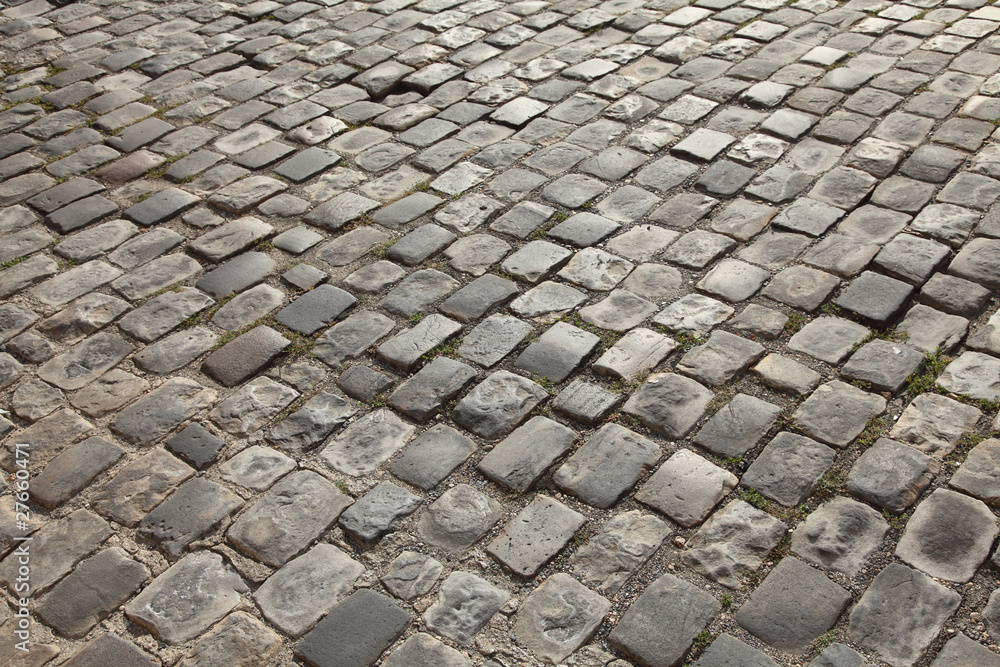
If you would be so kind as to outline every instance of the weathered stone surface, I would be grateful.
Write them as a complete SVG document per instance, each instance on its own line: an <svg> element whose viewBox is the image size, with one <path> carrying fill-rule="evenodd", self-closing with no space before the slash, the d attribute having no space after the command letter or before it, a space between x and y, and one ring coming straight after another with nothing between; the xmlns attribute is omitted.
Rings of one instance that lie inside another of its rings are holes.
<svg viewBox="0 0 1000 667"><path fill-rule="evenodd" d="M633 510L613 517L573 555L570 561L574 573L586 583L609 595L618 591L635 570L639 568L656 550L669 533L666 523L652 515Z"/></svg>
<svg viewBox="0 0 1000 667"><path fill-rule="evenodd" d="M72 344L108 324L128 309L128 303L120 299L99 293L91 293L73 301L70 305L58 313L38 324L38 330L54 340L67 344Z"/></svg>
<svg viewBox="0 0 1000 667"><path fill-rule="evenodd" d="M177 486L195 474L194 470L161 448L155 448L148 453L132 461L117 473L113 479L92 499L92 506L100 513L126 526L134 526L151 510L157 505Z"/></svg>
<svg viewBox="0 0 1000 667"><path fill-rule="evenodd" d="M997 470L997 460L999 441L993 437L976 445L968 454L965 461L952 477L949 483L951 487L984 501L989 505L996 506L1000 500L1000 488L996 483L1000 477Z"/></svg>
<svg viewBox="0 0 1000 667"><path fill-rule="evenodd" d="M463 551L482 538L500 518L500 506L496 501L485 496L468 485L460 484L451 488L427 508L419 520L417 529L423 540L450 551Z"/></svg>
<svg viewBox="0 0 1000 667"><path fill-rule="evenodd" d="M188 545L217 527L230 515L243 507L243 501L238 496L219 484L200 478L195 478L185 483L163 503L150 512L139 524L138 539L155 543L171 560L178 558Z"/></svg>
<svg viewBox="0 0 1000 667"><path fill-rule="evenodd" d="M938 464L929 457L912 448L881 437L871 448L862 454L848 476L846 488L851 493L877 506L899 514L909 507L930 484L939 468Z"/></svg>
<svg viewBox="0 0 1000 667"><path fill-rule="evenodd" d="M768 656L726 633L723 633L717 637L701 655L699 659L694 663L695 667L726 667L732 664L737 664L743 667L775 667L776 663Z"/></svg>
<svg viewBox="0 0 1000 667"><path fill-rule="evenodd" d="M900 564L891 563L878 574L851 613L848 631L850 639L864 649L876 652L878 656L895 667L904 667L914 664L925 650L936 638L948 618L958 607L961 601L959 594L934 581L924 574Z"/></svg>
<svg viewBox="0 0 1000 667"><path fill-rule="evenodd" d="M938 379L938 384L950 391L970 398L991 401L1000 400L1000 360L978 352L966 351L948 365L945 370Z"/></svg>
<svg viewBox="0 0 1000 667"><path fill-rule="evenodd" d="M347 554L330 544L320 543L301 556L290 561L258 588L253 597L267 619L284 632L295 637L301 636L351 591L355 582L365 571L364 566L350 558Z"/></svg>
<svg viewBox="0 0 1000 667"><path fill-rule="evenodd" d="M866 505L842 497L838 497L831 500L812 513L792 534L792 550L806 560L825 569L852 576L860 570L869 556L881 545L889 529L888 524L880 514Z"/></svg>
<svg viewBox="0 0 1000 667"><path fill-rule="evenodd" d="M797 559L788 557L779 563L736 614L736 620L744 628L770 645L786 652L793 653L805 650L814 639L831 628L851 600L849 593L829 580L826 576Z"/></svg>
<svg viewBox="0 0 1000 667"><path fill-rule="evenodd" d="M409 370L428 352L448 339L461 329L460 324L441 315L434 314L424 318L415 326L398 334L378 347L377 354L389 364L403 370Z"/></svg>
<svg viewBox="0 0 1000 667"><path fill-rule="evenodd" d="M179 377L168 380L152 392L123 410L118 415L110 424L112 430L131 443L146 445L164 436L180 424L215 402L216 392L188 379Z"/></svg>
<svg viewBox="0 0 1000 667"><path fill-rule="evenodd" d="M757 491L766 497L786 506L798 505L807 498L825 472L834 463L835 451L810 439L783 431L777 435L764 449L747 470L740 483Z"/></svg>
<svg viewBox="0 0 1000 667"><path fill-rule="evenodd" d="M126 605L126 613L130 619L146 627L167 643L178 644L197 636L237 605L240 595L249 590L238 574L227 566L220 555L207 552L199 552L185 557L158 577L138 596Z"/></svg>
<svg viewBox="0 0 1000 667"><path fill-rule="evenodd" d="M100 437L91 437L67 449L54 459L32 480L31 493L37 502L48 508L53 508L69 499L91 482L96 476L116 463L126 453L120 447Z"/></svg>
<svg viewBox="0 0 1000 667"><path fill-rule="evenodd" d="M302 452L312 448L319 444L339 426L345 422L357 411L357 407L340 395L328 392L319 392L294 412L284 419L268 432L265 439L272 444L287 451Z"/></svg>
<svg viewBox="0 0 1000 667"><path fill-rule="evenodd" d="M143 651L130 642L110 633L104 633L88 644L64 663L70 667L96 667L103 664L129 664L138 667L156 667L156 659Z"/></svg>
<svg viewBox="0 0 1000 667"><path fill-rule="evenodd" d="M422 503L421 498L410 493L404 489L389 482L381 482L342 514L340 518L340 525L357 541L365 546L373 546L382 535L390 530L394 521L410 514Z"/></svg>
<svg viewBox="0 0 1000 667"><path fill-rule="evenodd" d="M177 291L169 291L148 301L122 318L119 325L123 331L145 342L150 342L162 336L195 314L212 305L215 301L195 288L181 288Z"/></svg>
<svg viewBox="0 0 1000 667"><path fill-rule="evenodd" d="M295 469L295 464L293 460L281 453L265 447L256 445L249 447L227 461L218 468L219 472L223 479L253 491L261 491L265 490L281 477Z"/></svg>
<svg viewBox="0 0 1000 667"><path fill-rule="evenodd" d="M740 500L735 500L714 514L698 531L688 543L688 548L681 557L684 563L701 574L733 590L741 586L740 577L744 574L756 570L785 534L787 527L780 521Z"/></svg>
<svg viewBox="0 0 1000 667"><path fill-rule="evenodd" d="M380 314L365 310L356 312L331 328L317 339L313 351L314 355L335 369L339 369L344 362L355 358L364 352L391 331L395 325L392 320Z"/></svg>
<svg viewBox="0 0 1000 667"><path fill-rule="evenodd" d="M746 369L763 355L766 349L758 343L723 331L714 331L707 343L693 348L680 359L676 367L677 371L710 386L718 386L724 384Z"/></svg>
<svg viewBox="0 0 1000 667"><path fill-rule="evenodd" d="M509 522L497 537L486 546L486 551L514 573L522 577L532 577L571 540L574 534L587 520L584 516L561 503L545 495L537 495L534 500Z"/></svg>
<svg viewBox="0 0 1000 667"><path fill-rule="evenodd" d="M506 371L497 371L489 376L465 396L458 404L452 414L453 419L460 425L485 438L495 439L509 433L526 419L528 415L548 394L541 386L525 378Z"/></svg>
<svg viewBox="0 0 1000 667"><path fill-rule="evenodd" d="M230 387L239 384L253 375L279 355L291 342L277 331L265 325L260 325L239 336L211 354L202 365L204 372L220 382L224 386Z"/></svg>
<svg viewBox="0 0 1000 667"><path fill-rule="evenodd" d="M31 563L31 591L42 592L69 573L78 562L93 551L111 535L110 526L105 520L85 509L79 509L58 520L49 522L31 535L30 549ZM6 584L12 593L18 592L15 587L19 572L20 558L15 550L0 563L0 581Z"/></svg>
<svg viewBox="0 0 1000 667"><path fill-rule="evenodd" d="M424 614L424 620L428 627L462 644L470 645L476 634L507 601L511 597L508 592L495 587L477 576L466 572L456 571L449 575L441 586L439 598Z"/></svg>
<svg viewBox="0 0 1000 667"><path fill-rule="evenodd" d="M635 495L636 500L659 511L686 529L699 524L711 513L722 498L735 488L739 480L735 475L711 463L688 449L681 449L664 462Z"/></svg>
<svg viewBox="0 0 1000 667"><path fill-rule="evenodd" d="M625 493L631 489L642 475L658 461L661 453L659 447L645 438L616 424L606 424L591 437L554 473L553 480L557 486L596 507L609 508Z"/></svg>
<svg viewBox="0 0 1000 667"><path fill-rule="evenodd" d="M75 639L82 638L97 624L135 593L149 577L148 568L130 558L120 548L114 547L105 550L84 561L68 576L37 601L36 611L45 623L63 635Z"/></svg>
<svg viewBox="0 0 1000 667"><path fill-rule="evenodd" d="M443 570L441 563L429 556L411 551L404 551L391 562L382 580L388 590L397 597L404 600L409 600L428 593L434 585Z"/></svg>
<svg viewBox="0 0 1000 667"><path fill-rule="evenodd" d="M690 647L695 637L721 609L721 605L710 595L693 585L670 574L664 574L650 585L628 609L609 636L609 642L641 663L654 667L670 667L677 664ZM648 631L651 623L657 623L662 630L653 634Z"/></svg>
<svg viewBox="0 0 1000 667"><path fill-rule="evenodd" d="M997 532L997 521L987 506L980 501L946 489L937 489L916 508L896 549L896 555L902 560L936 578L962 583L969 581L980 564L985 561Z"/></svg>
<svg viewBox="0 0 1000 667"><path fill-rule="evenodd" d="M148 372L162 374L166 374L186 366L214 346L219 337L214 333L203 327L194 327L190 329L183 329L148 346L134 356L133 360L138 367ZM93 384L92 387L106 380L114 371L112 371Z"/></svg>
<svg viewBox="0 0 1000 667"><path fill-rule="evenodd" d="M300 471L285 478L274 486L255 503L243 512L227 533L228 540L244 552L274 567L282 566L302 550L328 528L351 502L350 498L339 491L331 482L311 471Z"/></svg>
<svg viewBox="0 0 1000 667"><path fill-rule="evenodd" d="M471 667L472 663L460 652L448 646L426 633L418 632L411 636L397 649L390 654L382 663L385 667L411 667L415 666L424 667L436 666L445 667Z"/></svg>
<svg viewBox="0 0 1000 667"><path fill-rule="evenodd" d="M803 433L822 442L842 448L862 432L869 419L880 414L885 410L886 402L883 398L839 381L832 381L817 388L809 398L801 404L792 417Z"/></svg>
<svg viewBox="0 0 1000 667"><path fill-rule="evenodd" d="M446 357L436 357L434 360L397 388L389 398L388 404L406 415L418 421L425 421L434 416L442 405L460 392L477 374L470 366Z"/></svg>
<svg viewBox="0 0 1000 667"><path fill-rule="evenodd" d="M682 376L670 373L663 373L650 376L640 389L627 402L622 410L637 417L649 428L670 438L681 438L688 434L705 412L713 394L698 382Z"/></svg>
<svg viewBox="0 0 1000 667"><path fill-rule="evenodd" d="M516 491L525 492L537 481L556 460L568 451L576 438L576 433L552 420L540 416L533 418L495 446L476 466L483 474L499 484Z"/></svg>
<svg viewBox="0 0 1000 667"><path fill-rule="evenodd" d="M514 627L514 636L538 657L557 665L586 642L601 623L611 604L606 599L584 587L567 574L559 573L550 577L531 593L520 608Z"/></svg>
<svg viewBox="0 0 1000 667"><path fill-rule="evenodd" d="M308 664L319 665L370 665L377 661L379 657L404 631L411 621L410 614L394 603L392 599L368 589L363 589L355 593L339 604L308 634L296 645L295 654Z"/></svg>
<svg viewBox="0 0 1000 667"><path fill-rule="evenodd" d="M197 641L188 656L178 663L179 667L192 667L203 664L216 665L224 664L239 667L261 667L275 660L281 648L281 638L255 618L241 611L237 611L229 615L210 632Z"/></svg>
<svg viewBox="0 0 1000 667"><path fill-rule="evenodd" d="M85 386L116 365L136 348L113 334L101 333L84 340L69 351L54 358L39 368L38 373L41 378L65 390L79 389Z"/></svg>
<svg viewBox="0 0 1000 667"><path fill-rule="evenodd" d="M746 394L738 394L710 418L694 438L695 443L720 456L731 458L742 457L746 452L755 447L780 414L780 409L776 406Z"/></svg>
<svg viewBox="0 0 1000 667"><path fill-rule="evenodd" d="M349 475L356 476L372 471L388 459L405 445L415 429L387 409L381 409L362 416L343 431L319 454L328 464L337 470Z"/></svg>

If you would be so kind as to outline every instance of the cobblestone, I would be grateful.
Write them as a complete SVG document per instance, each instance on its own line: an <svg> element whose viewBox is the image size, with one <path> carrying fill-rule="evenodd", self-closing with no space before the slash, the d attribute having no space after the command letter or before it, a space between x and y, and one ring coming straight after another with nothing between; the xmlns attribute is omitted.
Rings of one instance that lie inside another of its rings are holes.
<svg viewBox="0 0 1000 667"><path fill-rule="evenodd" d="M10 664L464 665L660 666L935 665L997 662L989 550L995 537L997 400L1000 396L998 154L998 9L980 0L798 0L507 2L371 2L137 3L4 0L0 16L0 366L0 425L8 490L0 499L0 542L9 561L14 545L15 442L30 444L33 648Z"/></svg>

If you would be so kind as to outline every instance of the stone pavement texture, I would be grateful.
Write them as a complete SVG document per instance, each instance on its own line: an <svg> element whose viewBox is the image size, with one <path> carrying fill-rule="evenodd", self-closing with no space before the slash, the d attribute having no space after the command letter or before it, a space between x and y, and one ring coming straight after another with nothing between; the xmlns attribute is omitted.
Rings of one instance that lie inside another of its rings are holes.
<svg viewBox="0 0 1000 667"><path fill-rule="evenodd" d="M634 667L947 667L1000 665L1000 556L997 549L1000 472L1000 3L978 0L85 0L0 0L0 522L0 666L53 666ZM16 650L20 538L30 537L30 651ZM18 492L29 517L14 514Z"/></svg>

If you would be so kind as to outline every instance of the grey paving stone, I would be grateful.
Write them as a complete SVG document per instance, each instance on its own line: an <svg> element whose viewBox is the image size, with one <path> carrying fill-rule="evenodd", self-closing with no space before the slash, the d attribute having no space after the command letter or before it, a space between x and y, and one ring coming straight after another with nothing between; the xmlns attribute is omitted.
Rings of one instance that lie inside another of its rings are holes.
<svg viewBox="0 0 1000 667"><path fill-rule="evenodd" d="M85 386L116 365L135 349L131 344L109 333L99 333L79 343L67 352L53 358L38 369L39 377L56 386L68 390L79 389Z"/></svg>
<svg viewBox="0 0 1000 667"><path fill-rule="evenodd" d="M208 416L221 428L232 435L246 435L259 429L274 416L299 396L298 392L266 377L258 377L245 385L218 404Z"/></svg>
<svg viewBox="0 0 1000 667"><path fill-rule="evenodd" d="M184 484L165 501L151 512L140 522L137 535L140 540L154 543L172 560L178 558L190 544L217 527L232 514L244 506L241 498L219 484L200 478L195 478Z"/></svg>
<svg viewBox="0 0 1000 667"><path fill-rule="evenodd" d="M957 593L934 581L924 574L900 564L891 563L880 572L851 612L848 631L850 639L862 648L876 653L883 659L899 665L912 665L936 638L950 615L958 608L961 600Z"/></svg>
<svg viewBox="0 0 1000 667"><path fill-rule="evenodd" d="M205 372L225 386L235 386L256 373L269 363L292 343L275 330L263 324L239 336L214 352L205 361L202 367Z"/></svg>
<svg viewBox="0 0 1000 667"><path fill-rule="evenodd" d="M822 316L808 323L808 324L792 336L788 343L789 350L802 353L832 365L837 365L851 353L855 345L860 344L869 334L867 327L838 317Z"/></svg>
<svg viewBox="0 0 1000 667"><path fill-rule="evenodd" d="M332 525L343 510L352 503L350 498L341 493L331 482L311 471L299 471L281 480L245 511L240 516L227 533L228 540L241 550L267 564L278 567L286 563Z"/></svg>
<svg viewBox="0 0 1000 667"><path fill-rule="evenodd" d="M422 356L451 337L461 329L461 325L441 315L434 314L422 319L416 326L400 333L377 348L377 355L391 365L404 370L409 370L420 360Z"/></svg>
<svg viewBox="0 0 1000 667"><path fill-rule="evenodd" d="M416 428L405 422L388 409L380 409L360 417L345 429L320 452L320 456L333 468L348 475L358 476L373 470L387 460L404 446Z"/></svg>
<svg viewBox="0 0 1000 667"><path fill-rule="evenodd" d="M963 404L944 396L926 393L916 397L900 416L890 433L890 437L905 443L927 454L944 456L954 448L962 434L974 428L982 413L973 406Z"/></svg>
<svg viewBox="0 0 1000 667"><path fill-rule="evenodd" d="M368 589L363 589L356 592L334 607L326 617L296 645L295 654L308 664L334 667L352 665L370 665L377 661L380 655L404 632L411 622L410 614L395 603L392 599Z"/></svg>
<svg viewBox="0 0 1000 667"><path fill-rule="evenodd" d="M113 281L111 286L128 299L135 301L144 298L149 297L159 291L184 281L196 275L201 272L201 265L192 258L180 253L174 253L154 260Z"/></svg>
<svg viewBox="0 0 1000 667"><path fill-rule="evenodd" d="M904 512L931 483L939 469L938 463L916 450L886 438L880 438L873 447L862 454L848 476L846 489L852 494L875 505L896 513Z"/></svg>
<svg viewBox="0 0 1000 667"><path fill-rule="evenodd" d="M75 571L38 600L37 612L46 624L68 637L76 639L82 638L91 629L130 597L150 577L147 568L131 559L120 548L109 548L82 562ZM96 580L102 583L99 591L92 586Z"/></svg>
<svg viewBox="0 0 1000 667"><path fill-rule="evenodd" d="M344 362L356 358L393 330L394 322L383 315L365 310L354 313L329 329L317 339L313 349L313 354L333 368L341 368Z"/></svg>
<svg viewBox="0 0 1000 667"><path fill-rule="evenodd" d="M994 379L998 364L994 358L977 352L966 351L950 364L938 379L938 384L952 392L976 399L995 400L1000 394L997 383Z"/></svg>
<svg viewBox="0 0 1000 667"><path fill-rule="evenodd" d="M184 237L166 228L157 228L125 242L108 255L108 259L115 264L126 270L133 269L155 259L184 241Z"/></svg>
<svg viewBox="0 0 1000 667"><path fill-rule="evenodd" d="M881 545L889 530L889 525L879 513L866 505L843 497L836 497L821 506L796 528L792 536L792 550L802 558L826 570L853 576L862 568L867 560Z"/></svg>
<svg viewBox="0 0 1000 667"><path fill-rule="evenodd" d="M443 570L442 564L432 557L412 551L404 551L389 564L382 581L390 592L397 597L404 600L409 600L427 593L431 590Z"/></svg>
<svg viewBox="0 0 1000 667"><path fill-rule="evenodd" d="M391 530L393 522L410 514L422 503L422 499L389 482L382 482L362 497L349 508L343 512L339 520L340 524L350 536L364 546L373 546L381 536Z"/></svg>
<svg viewBox="0 0 1000 667"><path fill-rule="evenodd" d="M218 468L223 479L232 483L254 491L263 491L280 478L295 468L294 461L281 453L265 447L256 445L249 447L227 461Z"/></svg>
<svg viewBox="0 0 1000 667"><path fill-rule="evenodd" d="M208 663L219 662L229 664L243 664L254 667L259 667L276 658L281 646L281 641L277 634L269 629L253 617L243 612L238 611L229 615L210 632L205 635L195 644L188 657L177 664L187 667L203 662Z"/></svg>
<svg viewBox="0 0 1000 667"><path fill-rule="evenodd" d="M713 464L687 449L681 449L667 460L636 494L636 500L658 510L683 527L688 528L700 524L712 511L721 499L733 489L739 481L736 476Z"/></svg>
<svg viewBox="0 0 1000 667"><path fill-rule="evenodd" d="M89 484L101 473L116 463L126 453L120 447L100 437L90 437L68 448L54 458L33 479L31 489L32 497L46 508L53 508L66 501Z"/></svg>
<svg viewBox="0 0 1000 667"><path fill-rule="evenodd" d="M921 351L905 344L876 339L864 345L853 354L841 371L842 377L869 383L875 390L883 390L895 393L901 388L908 378L920 365L923 359Z"/></svg>
<svg viewBox="0 0 1000 667"><path fill-rule="evenodd" d="M556 383L560 382L570 375L596 347L599 341L597 336L564 322L558 322L524 350L514 362L514 366Z"/></svg>
<svg viewBox="0 0 1000 667"><path fill-rule="evenodd" d="M111 423L111 428L127 441L137 444L148 444L165 435L195 414L208 407L215 401L216 392L186 378L177 377L167 381L141 399L120 412Z"/></svg>
<svg viewBox="0 0 1000 667"><path fill-rule="evenodd" d="M194 423L172 437L165 442L165 446L173 453L198 469L203 468L214 460L223 447L225 443L213 435L200 424Z"/></svg>
<svg viewBox="0 0 1000 667"><path fill-rule="evenodd" d="M420 226L392 245L388 250L387 257L408 265L418 264L450 245L456 238L454 234L437 225L431 223Z"/></svg>
<svg viewBox="0 0 1000 667"><path fill-rule="evenodd" d="M487 552L520 577L532 577L571 540L574 534L587 520L584 516L561 503L545 495L539 495L508 523L498 536L486 546Z"/></svg>
<svg viewBox="0 0 1000 667"><path fill-rule="evenodd" d="M569 450L576 439L576 433L562 425L547 418L538 416L533 418L495 446L477 465L480 472L499 484L516 491L524 492L531 488L561 456Z"/></svg>
<svg viewBox="0 0 1000 667"><path fill-rule="evenodd" d="M746 394L737 394L730 402L715 413L706 423L694 438L695 443L720 456L731 458L741 457L756 445L777 419L780 409L776 406Z"/></svg>
<svg viewBox="0 0 1000 667"><path fill-rule="evenodd" d="M214 304L213 300L195 288L182 287L175 291L168 291L147 301L143 305L124 316L119 322L119 327L125 332L144 342L154 341L181 324L188 318Z"/></svg>
<svg viewBox="0 0 1000 667"><path fill-rule="evenodd" d="M738 664L748 667L771 667L777 664L773 660L763 653L726 633L722 633L703 652L698 660L693 664L697 667L724 667L736 660Z"/></svg>
<svg viewBox="0 0 1000 667"><path fill-rule="evenodd" d="M610 643L631 657L652 667L668 667L677 663L689 649L695 637L721 609L721 605L708 594L695 586L670 574L664 574L650 585L629 608L609 636ZM648 633L648 623L655 618L669 621L660 633Z"/></svg>
<svg viewBox="0 0 1000 667"><path fill-rule="evenodd" d="M447 248L444 254L450 260L450 264L455 270L477 276L481 276L493 265L499 262L511 251L511 246L500 239L484 234L474 234L460 239Z"/></svg>
<svg viewBox="0 0 1000 667"><path fill-rule="evenodd" d="M779 272L763 290L762 295L784 304L805 310L810 312L815 310L825 301L840 282L836 277L830 274L803 266L793 266Z"/></svg>
<svg viewBox="0 0 1000 667"><path fill-rule="evenodd" d="M452 428L442 425L435 425L416 438L399 453L388 465L388 470L404 481L425 490L429 490L435 487L468 458L475 450L475 442Z"/></svg>
<svg viewBox="0 0 1000 667"><path fill-rule="evenodd" d="M701 230L697 230L687 233L665 251L662 256L669 261L691 269L702 269L730 250L736 245L733 240L725 236Z"/></svg>
<svg viewBox="0 0 1000 667"><path fill-rule="evenodd" d="M849 593L806 564L794 558L785 558L780 562L737 613L736 618L739 624L771 646L787 652L798 652L809 646L814 639L831 628L851 600Z"/></svg>
<svg viewBox="0 0 1000 667"><path fill-rule="evenodd" d="M868 420L882 413L887 405L883 398L839 381L833 381L822 385L797 409L792 418L805 434L828 444L843 448L863 430Z"/></svg>
<svg viewBox="0 0 1000 667"><path fill-rule="evenodd" d="M759 343L722 331L714 331L706 343L690 350L679 360L675 370L710 386L720 386L741 373L763 356L765 349Z"/></svg>
<svg viewBox="0 0 1000 667"><path fill-rule="evenodd" d="M220 555L204 552L187 555L158 577L138 596L126 605L126 614L134 621L148 628L164 641L173 644L181 643L200 634L236 606L240 595L248 591L246 585L237 573L225 564Z"/></svg>
<svg viewBox="0 0 1000 667"><path fill-rule="evenodd" d="M629 332L618 341L593 364L595 373L614 376L629 380L642 373L650 371L667 357L677 346L673 340L648 329L638 328Z"/></svg>
<svg viewBox="0 0 1000 667"><path fill-rule="evenodd" d="M71 667L96 667L102 664L132 664L138 667L154 667L156 663L154 658L143 651L130 642L111 633L104 633L89 643L81 650L74 654L65 664Z"/></svg>
<svg viewBox="0 0 1000 667"><path fill-rule="evenodd" d="M187 365L212 348L218 339L217 335L203 327L194 327L190 329L183 329L143 349L134 356L133 360L137 366L148 372L163 374L177 370ZM113 371L96 381L91 387L106 379Z"/></svg>
<svg viewBox="0 0 1000 667"><path fill-rule="evenodd" d="M989 289L997 289L1000 284L1000 277L988 257L993 256L1000 244L995 239L975 238L963 247L950 264L949 271L956 276L978 283Z"/></svg>
<svg viewBox="0 0 1000 667"><path fill-rule="evenodd" d="M939 653L932 665L938 667L959 666L963 664L979 664L985 667L994 667L1000 663L1000 657L994 652L963 634L959 634L948 641Z"/></svg>
<svg viewBox="0 0 1000 667"><path fill-rule="evenodd" d="M443 404L461 392L476 375L475 370L467 365L446 357L437 357L418 372L399 386L388 399L388 404L404 414L418 421L426 421L435 415Z"/></svg>
<svg viewBox="0 0 1000 667"><path fill-rule="evenodd" d="M747 470L742 479L742 484L783 505L790 506L800 504L809 496L823 475L834 462L835 451L808 438L784 432L777 435L764 449Z"/></svg>
<svg viewBox="0 0 1000 667"><path fill-rule="evenodd" d="M647 427L670 438L681 438L690 432L705 412L713 394L702 385L691 379L671 373L661 373L650 376L640 389L625 404L623 411L637 417Z"/></svg>
<svg viewBox="0 0 1000 667"><path fill-rule="evenodd" d="M427 508L417 523L417 534L425 541L448 551L460 552L466 550L484 536L501 517L499 503L464 483L452 487Z"/></svg>
<svg viewBox="0 0 1000 667"><path fill-rule="evenodd" d="M997 530L996 519L986 505L980 501L950 490L938 489L918 505L909 521L895 552L900 559L937 578L962 583L969 581L977 569L987 557ZM955 544L963 544L963 549L954 549Z"/></svg>
<svg viewBox="0 0 1000 667"><path fill-rule="evenodd" d="M120 271L99 260L93 260L58 275L33 288L30 293L45 305L54 307L61 306L121 276ZM27 266L28 262L23 262L12 269L21 269L9 278L17 281L16 273L29 274L41 268L41 262ZM23 284L10 291L28 286Z"/></svg>
<svg viewBox="0 0 1000 667"><path fill-rule="evenodd" d="M682 556L683 562L705 576L729 588L735 589L740 587L740 578L743 574L757 569L786 532L786 526L778 520L740 500L730 503L706 522L688 543L688 548Z"/></svg>
<svg viewBox="0 0 1000 667"><path fill-rule="evenodd" d="M466 572L456 571L449 575L441 587L439 598L425 613L423 618L428 627L461 644L470 645L476 635L511 597L509 593L492 585L475 575Z"/></svg>
<svg viewBox="0 0 1000 667"><path fill-rule="evenodd" d="M275 425L264 438L273 445L292 452L304 452L318 445L338 427L345 422L357 411L357 407L340 395L331 392L321 391L309 399L298 409Z"/></svg>
<svg viewBox="0 0 1000 667"><path fill-rule="evenodd" d="M527 598L517 617L513 634L537 656L554 663L561 662L586 642L601 623L603 618L610 608L610 603L601 596L590 591L566 574L558 573L550 577ZM568 613L557 621L560 633L551 633L553 620L550 609L555 607L567 608Z"/></svg>
<svg viewBox="0 0 1000 667"><path fill-rule="evenodd" d="M320 330L342 315L343 312L356 303L356 299L344 290L328 285L321 285L302 295L276 314L275 318L279 323L305 335L310 335Z"/></svg>
<svg viewBox="0 0 1000 667"><path fill-rule="evenodd" d="M409 665L439 665L443 667L470 667L472 664L463 654L439 641L426 633L419 632L412 635L397 649L390 654L382 663L388 667L403 667Z"/></svg>
<svg viewBox="0 0 1000 667"><path fill-rule="evenodd" d="M644 473L656 463L660 456L659 448L645 438L616 424L607 424L590 437L555 473L553 479L557 486L596 507L605 508L612 506L623 494L630 490Z"/></svg>

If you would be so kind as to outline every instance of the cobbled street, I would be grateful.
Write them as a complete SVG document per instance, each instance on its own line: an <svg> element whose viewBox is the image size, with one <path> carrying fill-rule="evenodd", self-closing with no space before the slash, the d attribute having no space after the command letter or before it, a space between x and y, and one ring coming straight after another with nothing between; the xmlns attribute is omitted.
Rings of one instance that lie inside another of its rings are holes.
<svg viewBox="0 0 1000 667"><path fill-rule="evenodd" d="M403 667L1000 667L1000 556L995 549L1000 498L1000 112L1000 7L981 0L568 0L190 1L2 0L0 7L0 418L0 666Z"/></svg>

